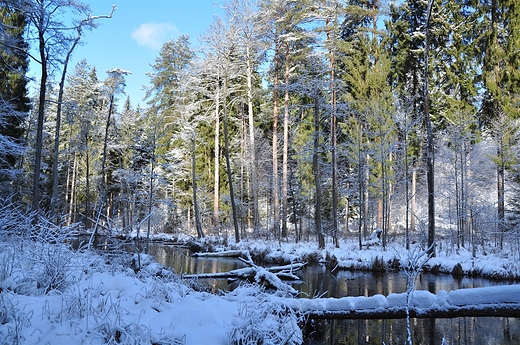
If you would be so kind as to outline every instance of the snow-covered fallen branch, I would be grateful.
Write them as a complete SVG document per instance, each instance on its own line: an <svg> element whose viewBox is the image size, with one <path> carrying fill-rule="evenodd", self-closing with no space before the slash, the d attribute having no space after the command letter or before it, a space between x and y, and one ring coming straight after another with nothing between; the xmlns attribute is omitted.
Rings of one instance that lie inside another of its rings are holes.
<svg viewBox="0 0 520 345"><path fill-rule="evenodd" d="M182 277L186 279L203 278L233 278L247 280L263 285L269 288L273 288L279 291L288 292L291 294L295 295L299 292L281 280L300 280L300 278L292 273L298 270L305 266L305 263L298 263L289 265L266 268L254 264L248 252L242 253L248 258L237 257L243 262L251 267L237 269L226 272L206 273L185 275Z"/></svg>

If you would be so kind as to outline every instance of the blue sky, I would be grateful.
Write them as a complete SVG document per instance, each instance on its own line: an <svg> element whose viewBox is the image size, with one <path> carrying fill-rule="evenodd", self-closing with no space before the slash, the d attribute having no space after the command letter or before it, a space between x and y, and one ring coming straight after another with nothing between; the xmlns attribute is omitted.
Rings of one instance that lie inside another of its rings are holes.
<svg viewBox="0 0 520 345"><path fill-rule="evenodd" d="M85 32L82 39L83 45L76 48L69 66L69 71L73 71L74 67L78 61L85 58L89 64L96 67L100 79L106 78L105 71L114 68L119 68L131 71L132 75L127 76L125 92L129 95L134 106L146 104L142 99L144 95L143 85L148 83L149 79L145 74L151 71L150 64L153 64L163 43L184 34L189 35L193 46L198 45L198 38L208 29L216 14L223 14L222 10L217 6L224 1L211 0L84 0L83 2L90 5L93 15L109 15L113 3L117 5L117 9L111 19L99 19L100 26L92 31Z"/></svg>

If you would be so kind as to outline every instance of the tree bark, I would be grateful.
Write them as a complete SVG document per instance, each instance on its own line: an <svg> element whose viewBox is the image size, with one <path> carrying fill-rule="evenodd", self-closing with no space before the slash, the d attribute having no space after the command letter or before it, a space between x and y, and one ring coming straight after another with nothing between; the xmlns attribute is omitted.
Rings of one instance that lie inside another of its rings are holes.
<svg viewBox="0 0 520 345"><path fill-rule="evenodd" d="M290 75L289 56L290 45L287 41L285 44L286 51L285 62L285 80L284 103L284 113L283 136L282 170L282 211L281 222L282 229L281 234L282 238L286 238L288 233L287 226L288 204L288 163L289 129L289 79Z"/></svg>
<svg viewBox="0 0 520 345"><path fill-rule="evenodd" d="M335 246L339 249L338 235L337 237L338 229L338 209L337 166L337 98L335 80L335 53L333 49L329 49L330 59L329 57L330 78L331 100L331 117L330 121L331 141L332 177L332 235ZM330 29L327 33L327 39L331 41L331 32ZM329 21L327 20L326 24L328 25Z"/></svg>
<svg viewBox="0 0 520 345"><path fill-rule="evenodd" d="M318 237L319 247L321 249L325 248L325 243L323 234L321 214L322 193L321 186L320 174L319 159L319 128L320 130L319 121L320 123L319 114L319 100L317 94L314 101L314 128L313 161L313 165L312 165L315 182L315 213L314 218L315 226L315 230Z"/></svg>
<svg viewBox="0 0 520 345"><path fill-rule="evenodd" d="M251 180L251 188L253 203L253 227L254 231L258 231L259 225L258 193L258 183L256 167L256 151L255 142L254 119L253 106L252 83L252 77L251 54L249 46L246 47L247 79L247 88L248 110L249 139L249 153L251 158L250 162Z"/></svg>
<svg viewBox="0 0 520 345"><path fill-rule="evenodd" d="M43 131L45 111L45 104L47 80L48 79L46 47L44 33L45 18L43 14L45 13L44 3L41 1L39 11L41 12L38 24L38 37L41 68L41 74L39 96L36 135L33 182L32 201L32 210L36 215L39 211L40 193L40 186L41 164L43 145ZM37 219L37 214L35 217L35 222Z"/></svg>
<svg viewBox="0 0 520 345"><path fill-rule="evenodd" d="M193 200L195 217L195 221L197 233L198 238L205 238L202 228L200 213L198 205L197 193L196 172L196 145L195 138L193 138L192 149L192 180Z"/></svg>
<svg viewBox="0 0 520 345"><path fill-rule="evenodd" d="M53 183L51 201L51 217L57 215L58 201L59 177L58 168L61 122L61 117L65 80L69 61L72 53L81 37L81 28L78 28L78 33L67 53L64 61L62 74L59 86L57 104L55 132L54 138L53 161L52 173L53 175ZM59 221L59 214L57 220L57 224Z"/></svg>
<svg viewBox="0 0 520 345"><path fill-rule="evenodd" d="M499 161L497 165L497 212L498 220L497 218L498 226L498 231L500 238L500 249L503 249L504 232L505 226L504 227L505 213L505 185L504 183L505 165L502 145L503 141L501 137L497 149L497 156Z"/></svg>
<svg viewBox="0 0 520 345"><path fill-rule="evenodd" d="M427 178L428 196L428 254L433 257L435 257L435 248L434 244L435 240L435 198L434 175L434 149L432 123L429 112L429 92L428 88L429 72L429 59L428 59L430 40L430 28L429 28L433 2L433 0L429 0L428 3L426 25L425 29L426 31L425 58L424 77L424 118L427 136L426 153Z"/></svg>
<svg viewBox="0 0 520 345"><path fill-rule="evenodd" d="M273 230L276 238L280 238L279 229L280 224L279 209L279 194L278 187L279 189L278 166L278 98L279 76L278 71L279 65L279 45L278 40L275 40L274 69L273 98L273 110L272 157L272 194L273 216Z"/></svg>
<svg viewBox="0 0 520 345"><path fill-rule="evenodd" d="M225 156L226 164L230 196L230 200L232 211L232 216L234 228L235 236L235 241L237 244L240 240L240 232L235 201L235 196L233 188L233 184L232 173L229 154L229 145L227 105L226 101L227 93L227 75L223 82L223 100L224 98L223 110L224 124L223 122L224 132ZM227 62L229 65L229 56Z"/></svg>
<svg viewBox="0 0 520 345"><path fill-rule="evenodd" d="M220 70L217 77L215 101L215 121L214 154L214 179L213 202L213 223L214 227L219 227L219 215L220 211L219 207L220 197L220 135Z"/></svg>

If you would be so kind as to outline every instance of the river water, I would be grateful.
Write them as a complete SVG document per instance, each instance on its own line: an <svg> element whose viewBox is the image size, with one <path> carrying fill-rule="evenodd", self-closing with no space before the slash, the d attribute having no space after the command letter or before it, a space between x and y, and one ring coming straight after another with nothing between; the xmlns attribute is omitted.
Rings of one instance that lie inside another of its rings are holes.
<svg viewBox="0 0 520 345"><path fill-rule="evenodd" d="M518 318L486 317L473 317L438 319L412 319L412 339L414 344L424 344L439 345L443 344L458 345L483 345L500 344L507 345L520 344L520 314ZM406 291L406 274L399 272L379 273L340 271L333 274L324 266L315 265L306 267L296 274L302 278L301 282L292 285L302 292L302 297L330 297L386 295ZM406 319L390 319L388 320L327 320L313 321L315 327L307 335L306 345L387 344L405 344L407 337ZM227 271L247 266L238 259L226 258L192 257L189 250L173 246L151 243L148 251L159 263L172 268L179 274L213 273ZM449 275L422 274L417 281L416 289L427 290L433 293L443 290L451 291L457 289L489 286L509 283L493 281L481 278L468 278L456 279ZM212 289L229 290L234 287L228 286L227 279L200 279L199 283L205 284Z"/></svg>

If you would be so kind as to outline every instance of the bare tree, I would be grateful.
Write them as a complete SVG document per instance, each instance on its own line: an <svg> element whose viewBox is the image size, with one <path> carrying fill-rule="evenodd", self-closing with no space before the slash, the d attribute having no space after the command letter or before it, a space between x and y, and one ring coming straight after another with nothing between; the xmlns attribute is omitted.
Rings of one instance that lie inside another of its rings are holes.
<svg viewBox="0 0 520 345"><path fill-rule="evenodd" d="M63 52L70 48L74 41L68 34L70 30L78 27L76 20L72 19L72 24L67 24L63 22L63 18L70 18L69 13L75 15L79 14L83 17L89 17L90 10L88 6L78 1L72 0L33 0L22 3L22 10L31 25L30 30L38 43L38 58L34 58L40 65L40 83L36 133L32 201L32 210L36 212L39 210L40 196L40 185L41 165L43 145L43 130L45 114L47 89L49 70L56 60Z"/></svg>
<svg viewBox="0 0 520 345"><path fill-rule="evenodd" d="M105 19L111 18L116 8L114 4L109 15L93 16L90 15L86 18L80 21L75 28L77 33L76 37L71 42L70 46L67 51L65 58L63 62L63 66L59 88L57 101L56 120L53 155L53 169L52 167L53 183L51 201L51 217L57 213L56 207L58 206L58 182L59 178L58 173L59 149L60 141L61 119L64 89L68 66L72 53L80 40L84 29L92 29L98 25L94 22L98 19L107 18Z"/></svg>

